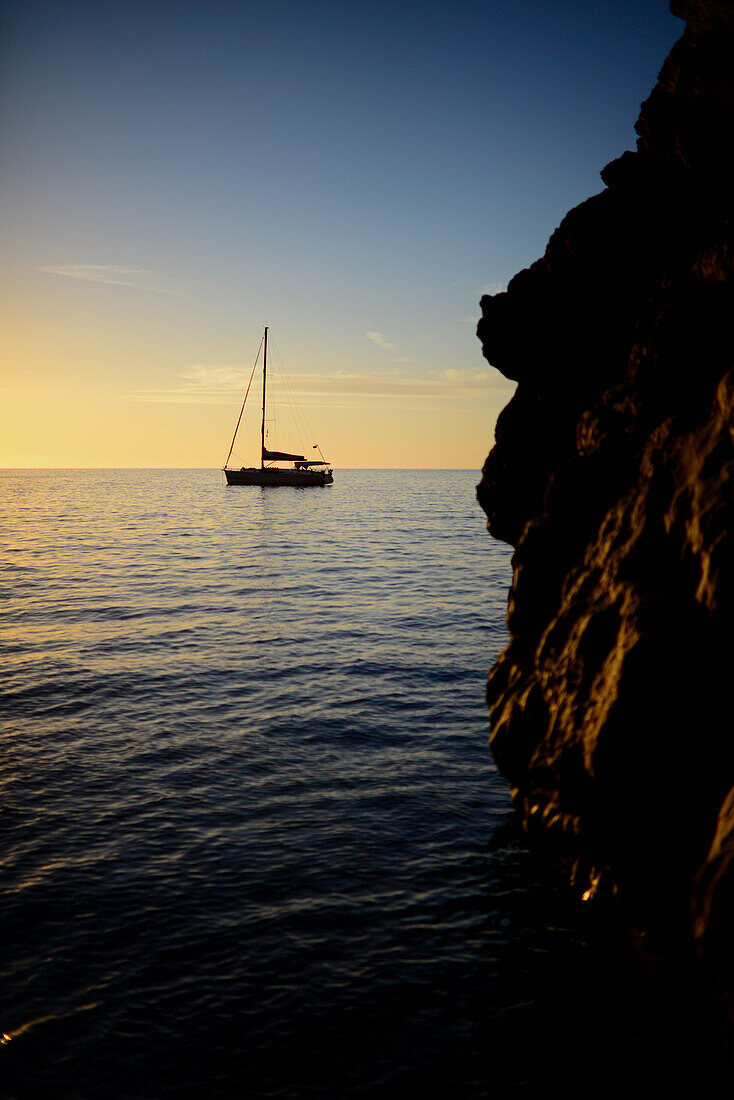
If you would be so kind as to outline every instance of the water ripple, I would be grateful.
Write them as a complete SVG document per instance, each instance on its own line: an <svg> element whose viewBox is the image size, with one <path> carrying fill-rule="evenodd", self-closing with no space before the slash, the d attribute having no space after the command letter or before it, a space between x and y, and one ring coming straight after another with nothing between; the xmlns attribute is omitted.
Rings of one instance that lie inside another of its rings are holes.
<svg viewBox="0 0 734 1100"><path fill-rule="evenodd" d="M488 539L474 499L475 475L464 472L342 472L328 492L226 488L208 471L31 471L2 475L0 582L5 591L0 641L9 668L3 697L4 748L0 770L0 877L4 898L0 961L0 1030L11 1036L0 1051L16 1095L150 1097L168 1095L412 1095L441 1079L448 1095L484 1096L482 1003L505 933L501 906L491 897L488 840L507 818L508 799L485 747L484 670L503 643L509 551Z"/></svg>

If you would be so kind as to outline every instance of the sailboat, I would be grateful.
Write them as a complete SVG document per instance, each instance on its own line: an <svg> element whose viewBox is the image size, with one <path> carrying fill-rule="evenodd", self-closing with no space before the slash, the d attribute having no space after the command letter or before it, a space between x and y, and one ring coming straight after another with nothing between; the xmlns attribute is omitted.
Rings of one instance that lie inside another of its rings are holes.
<svg viewBox="0 0 734 1100"><path fill-rule="evenodd" d="M231 458L252 380L252 374L245 394L228 455L223 470L228 485L287 486L324 486L333 483L333 472L328 462L322 457L318 460L307 459L304 455L268 449L266 445L266 394L268 329L266 325L261 346L263 353L262 390L262 414L260 435L261 461L260 467L233 469L228 465ZM284 468L270 464L277 462L293 462L292 468ZM315 450L321 450L315 445Z"/></svg>

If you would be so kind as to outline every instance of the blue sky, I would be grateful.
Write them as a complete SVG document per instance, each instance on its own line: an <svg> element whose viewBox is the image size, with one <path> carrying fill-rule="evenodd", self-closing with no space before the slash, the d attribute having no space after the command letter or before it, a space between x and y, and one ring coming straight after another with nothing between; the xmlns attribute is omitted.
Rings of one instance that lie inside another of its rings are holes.
<svg viewBox="0 0 734 1100"><path fill-rule="evenodd" d="M3 289L16 329L3 356L4 383L16 392L75 396L82 390L116 404L173 401L193 369L246 370L265 322L278 334L289 371L327 378L440 380L448 372L486 371L474 333L481 291L503 283L543 252L547 238L569 208L602 188L598 170L635 143L634 120L682 26L659 0L624 2L348 3L43 3L10 1L5 14L3 150ZM476 448L511 391L497 380L486 385L485 429L476 423ZM197 442L195 465L218 461L211 449L220 429L210 410L206 439ZM415 430L415 416L407 402L401 419L390 406L389 430ZM171 409L160 409L162 438L179 433ZM184 464L180 448L172 445L169 462L150 451L151 464ZM123 449L99 455L99 464L128 464ZM414 445L432 454L429 420ZM60 435L59 462L74 458ZM374 406L361 410L374 425L382 416ZM371 464L361 451L342 464ZM91 441L83 464L95 464Z"/></svg>

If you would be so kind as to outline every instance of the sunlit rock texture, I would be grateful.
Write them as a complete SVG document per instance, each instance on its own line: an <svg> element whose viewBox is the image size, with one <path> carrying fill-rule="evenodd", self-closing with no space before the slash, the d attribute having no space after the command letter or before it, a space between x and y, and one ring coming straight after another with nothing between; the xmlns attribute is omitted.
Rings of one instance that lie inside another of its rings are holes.
<svg viewBox="0 0 734 1100"><path fill-rule="evenodd" d="M544 257L514 277L505 293L484 297L478 332L488 361L519 386L501 415L478 493L493 535L516 546L508 616L511 641L491 672L488 686L493 754L509 782L527 832L566 867L581 893L609 890L686 920L693 898L695 928L704 942L734 937L734 306L734 0L677 0L670 7L687 23L637 121L637 152L627 152L601 172L606 189L571 211L551 237Z"/></svg>

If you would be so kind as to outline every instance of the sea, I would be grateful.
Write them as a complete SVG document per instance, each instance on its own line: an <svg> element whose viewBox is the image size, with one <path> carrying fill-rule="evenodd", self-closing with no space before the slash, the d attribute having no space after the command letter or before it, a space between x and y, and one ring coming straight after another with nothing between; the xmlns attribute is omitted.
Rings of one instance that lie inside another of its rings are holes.
<svg viewBox="0 0 734 1100"><path fill-rule="evenodd" d="M490 1098L535 1095L539 1086L602 1095L593 1081L626 1080L632 1058L655 1095L676 1095L706 1048L701 1001L690 969L642 933L565 895L528 852L513 817L508 789L487 748L486 672L503 647L512 549L490 538L474 494L478 471L337 470L332 487L227 487L219 470L0 470L2 733L0 760L0 1095L11 1098L308 1097Z"/></svg>

